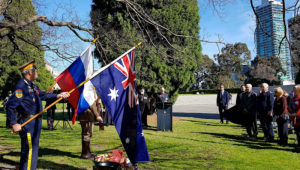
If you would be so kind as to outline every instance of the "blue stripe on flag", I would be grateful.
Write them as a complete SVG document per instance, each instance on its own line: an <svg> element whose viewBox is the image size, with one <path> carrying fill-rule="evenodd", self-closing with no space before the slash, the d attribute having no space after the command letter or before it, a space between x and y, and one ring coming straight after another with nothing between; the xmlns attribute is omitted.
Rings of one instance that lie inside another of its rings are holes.
<svg viewBox="0 0 300 170"><path fill-rule="evenodd" d="M68 69L69 73L72 75L74 81L77 86L81 83L86 80L85 74L81 74L85 72L85 69L80 57L78 57L72 64ZM83 91L81 90L80 90L78 91ZM81 76L78 76L79 75Z"/></svg>
<svg viewBox="0 0 300 170"><path fill-rule="evenodd" d="M81 113L90 107L90 106L86 100L85 99L83 95L84 94L81 94L78 102L78 109L77 113L80 114Z"/></svg>

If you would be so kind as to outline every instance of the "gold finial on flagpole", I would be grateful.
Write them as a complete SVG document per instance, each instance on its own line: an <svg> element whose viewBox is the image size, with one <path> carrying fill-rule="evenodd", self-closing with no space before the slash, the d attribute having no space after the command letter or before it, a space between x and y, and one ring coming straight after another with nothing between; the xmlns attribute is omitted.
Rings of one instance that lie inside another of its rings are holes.
<svg viewBox="0 0 300 170"><path fill-rule="evenodd" d="M139 42L137 45L135 45L136 48L140 46L143 42Z"/></svg>
<svg viewBox="0 0 300 170"><path fill-rule="evenodd" d="M93 44L98 40L98 36L97 38L93 40L92 44Z"/></svg>

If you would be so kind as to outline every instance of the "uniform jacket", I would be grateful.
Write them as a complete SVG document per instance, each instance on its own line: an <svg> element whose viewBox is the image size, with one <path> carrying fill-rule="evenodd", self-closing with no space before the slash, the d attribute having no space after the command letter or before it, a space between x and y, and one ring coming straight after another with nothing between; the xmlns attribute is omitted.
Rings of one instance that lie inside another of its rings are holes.
<svg viewBox="0 0 300 170"><path fill-rule="evenodd" d="M21 117L23 115L30 114L34 115L38 113L43 110L42 101L40 100L52 99L57 97L57 95L52 93L46 93L42 91L34 84L25 78L19 80L15 87L15 91L14 91L12 96L9 99L6 106L8 118L11 124L15 124L18 122L17 117L18 113L19 113Z"/></svg>
<svg viewBox="0 0 300 170"><path fill-rule="evenodd" d="M273 93L272 93L268 91L266 92L261 92L257 97L257 111L261 114L267 114L268 112L272 112L273 109L274 97Z"/></svg>
<svg viewBox="0 0 300 170"><path fill-rule="evenodd" d="M222 95L221 91L219 91L217 95L217 106L227 106L229 102L230 98L229 93L226 91L224 91Z"/></svg>
<svg viewBox="0 0 300 170"><path fill-rule="evenodd" d="M81 121L86 121L93 122L97 119L95 118L101 115L100 114L97 109L96 102L94 102L89 108L80 114L78 116L78 120Z"/></svg>

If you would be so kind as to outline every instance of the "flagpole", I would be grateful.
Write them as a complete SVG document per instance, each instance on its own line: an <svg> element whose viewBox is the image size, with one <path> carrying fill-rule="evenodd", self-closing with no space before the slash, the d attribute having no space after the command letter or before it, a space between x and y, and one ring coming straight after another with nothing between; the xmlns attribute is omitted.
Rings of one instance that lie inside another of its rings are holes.
<svg viewBox="0 0 300 170"><path fill-rule="evenodd" d="M22 124L21 123L21 128L23 127L31 121L40 115L44 112L46 111L54 105L56 104L63 99L62 97L58 99L54 102L45 108L37 114L32 117ZM83 85L88 81L91 79L86 79L86 80L79 84L79 85L68 92L70 94ZM15 133L12 131L11 134L12 135Z"/></svg>
<svg viewBox="0 0 300 170"><path fill-rule="evenodd" d="M142 44L142 42L139 42L137 45L124 53L112 62L104 67L103 67L93 74L92 76L81 83L76 87L68 92L70 94L77 89L83 85L87 82L89 81L97 75L116 62L121 58ZM21 128L23 127L31 121L40 115L44 112L46 111L54 105L63 99L62 97L58 99L54 102L45 108L40 112L32 117L22 124L21 123ZM12 130L11 135L15 134L14 133ZM98 39L96 37L96 39L94 41Z"/></svg>
<svg viewBox="0 0 300 170"><path fill-rule="evenodd" d="M132 48L124 53L120 56L114 60L109 64L101 68L93 74L90 78L91 79L92 79L100 73L115 63L120 59L130 52L131 51L138 47L143 43L141 42L140 42L137 44Z"/></svg>
<svg viewBox="0 0 300 170"><path fill-rule="evenodd" d="M56 83L56 81L54 81L54 82L46 92L47 93L49 93Z"/></svg>
<svg viewBox="0 0 300 170"><path fill-rule="evenodd" d="M57 82L55 80L54 82L46 92L47 93L49 93L54 86ZM91 44L91 45L95 44L98 39L98 38L99 37L95 38ZM93 55L93 60L94 60L94 56ZM94 61L93 61L93 62L94 62Z"/></svg>

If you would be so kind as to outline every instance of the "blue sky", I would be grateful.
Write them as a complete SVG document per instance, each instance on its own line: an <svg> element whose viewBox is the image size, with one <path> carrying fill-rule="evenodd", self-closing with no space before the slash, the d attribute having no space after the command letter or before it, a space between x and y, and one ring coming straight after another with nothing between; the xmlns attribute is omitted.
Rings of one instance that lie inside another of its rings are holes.
<svg viewBox="0 0 300 170"><path fill-rule="evenodd" d="M198 4L200 9L199 16L200 14L200 35L201 39L212 41L218 40L218 35L220 35L225 43L233 43L239 42L246 43L251 53L253 59L256 54L254 40L255 18L248 0L228 0L233 2L221 7L220 16L216 13L211 6L207 5L208 0L198 0ZM78 18L86 23L89 23L89 15L91 8L92 0L41 0L43 5L40 8L40 12L50 18L54 15L62 15L57 13L57 11L65 11L61 13L68 16L68 9L77 14ZM68 30L69 34L63 35L62 41L70 41L76 46L73 52L79 56L80 54L89 44L81 41ZM216 44L202 43L202 53L208 55L212 58L214 54L219 52ZM71 63L62 61L60 62L54 62L55 69L60 72L64 70ZM47 53L46 58L50 60L54 58L54 54ZM260 4L261 0L254 0L255 5ZM99 68L98 64L95 69ZM56 12L56 10L59 5L59 8Z"/></svg>
<svg viewBox="0 0 300 170"><path fill-rule="evenodd" d="M225 43L233 43L239 42L246 43L248 47L251 52L252 57L254 57L256 53L254 41L255 19L254 15L251 9L249 1L241 0L236 0L228 4L222 8L220 12L221 16L220 16L214 11L212 7L207 5L207 1L199 0L198 2L200 10L200 38L205 40L216 41L218 40L218 35L220 35ZM210 56L211 58L215 54L219 53L218 47L214 44L206 43L202 43L202 53ZM220 50L222 46L221 44Z"/></svg>

